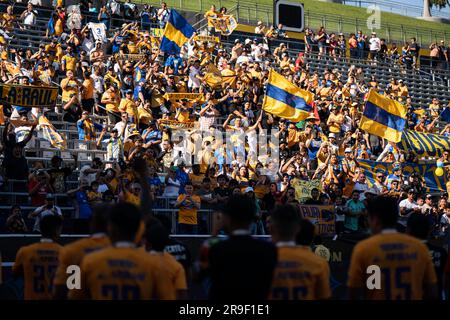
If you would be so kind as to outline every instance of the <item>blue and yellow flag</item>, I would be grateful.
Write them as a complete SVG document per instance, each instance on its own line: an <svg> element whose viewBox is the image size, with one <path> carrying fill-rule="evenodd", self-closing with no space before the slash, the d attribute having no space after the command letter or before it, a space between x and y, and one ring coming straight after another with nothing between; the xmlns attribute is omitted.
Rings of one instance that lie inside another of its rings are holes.
<svg viewBox="0 0 450 320"><path fill-rule="evenodd" d="M308 118L313 109L312 104L314 100L314 95L310 92L299 88L290 82L280 74L271 69L270 72L266 92L263 103L263 110L277 116L294 122L298 122Z"/></svg>
<svg viewBox="0 0 450 320"><path fill-rule="evenodd" d="M195 29L187 22L185 18L181 16L178 12L172 9L168 20L166 24L160 46L160 50L166 53L171 54L175 54L179 53L182 46L191 38L195 31Z"/></svg>
<svg viewBox="0 0 450 320"><path fill-rule="evenodd" d="M409 130L404 130L401 141L398 145L400 149L407 151L411 151L420 157L441 157L444 151L450 149L450 137L448 137L436 134L420 132Z"/></svg>
<svg viewBox="0 0 450 320"><path fill-rule="evenodd" d="M398 102L385 97L377 93L373 89L369 93L366 101L364 110L359 127L363 130L392 142L397 142L401 141L402 131L404 130L406 123L406 116L407 110L405 106Z"/></svg>

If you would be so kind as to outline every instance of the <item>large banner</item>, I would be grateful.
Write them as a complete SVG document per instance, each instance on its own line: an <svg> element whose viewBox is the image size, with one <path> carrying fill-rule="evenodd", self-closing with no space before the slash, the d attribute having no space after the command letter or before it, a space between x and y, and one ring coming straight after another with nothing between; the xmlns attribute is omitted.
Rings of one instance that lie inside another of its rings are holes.
<svg viewBox="0 0 450 320"><path fill-rule="evenodd" d="M222 35L229 36L236 28L238 24L236 20L233 16L229 15L223 15L222 17L214 18L210 18L211 23L213 24L216 32L220 32Z"/></svg>
<svg viewBox="0 0 450 320"><path fill-rule="evenodd" d="M335 228L335 221L334 206L326 205L299 205L299 209L302 216L302 218L310 220L317 228L318 234L323 235L333 235L336 233Z"/></svg>
<svg viewBox="0 0 450 320"><path fill-rule="evenodd" d="M403 173L409 175L415 172L419 173L423 178L424 176L426 192L434 192L447 190L446 189L444 176L439 177L435 175L436 165L424 164L402 163ZM364 173L367 179L369 187L372 187L376 179L376 173L379 169L386 173L393 174L393 163L378 162L374 161L366 160L358 160L360 167L364 169Z"/></svg>
<svg viewBox="0 0 450 320"><path fill-rule="evenodd" d="M143 59L148 56L145 54L117 54L117 58L122 59L120 60L138 61Z"/></svg>
<svg viewBox="0 0 450 320"><path fill-rule="evenodd" d="M424 157L438 157L442 156L443 150L450 150L450 137L447 137L435 134L425 133L409 130L405 130L402 135L402 139L400 143L398 143L399 148L403 150L410 150L419 156Z"/></svg>
<svg viewBox="0 0 450 320"><path fill-rule="evenodd" d="M50 142L51 146L58 149L63 150L67 149L67 143L65 139L57 132L55 128L49 121L45 116L40 116L39 119L39 127L43 134L44 139L45 139Z"/></svg>
<svg viewBox="0 0 450 320"><path fill-rule="evenodd" d="M302 180L295 178L291 180L291 186L296 189L295 190L295 196L298 201L302 202L302 200L305 200L311 198L311 190L314 188L321 190L321 184L322 186L320 179L318 179L307 181Z"/></svg>
<svg viewBox="0 0 450 320"><path fill-rule="evenodd" d="M0 83L0 103L7 103L15 106L44 108L45 107L53 107L56 105L58 93L58 87L54 87L34 86L27 85L9 84Z"/></svg>

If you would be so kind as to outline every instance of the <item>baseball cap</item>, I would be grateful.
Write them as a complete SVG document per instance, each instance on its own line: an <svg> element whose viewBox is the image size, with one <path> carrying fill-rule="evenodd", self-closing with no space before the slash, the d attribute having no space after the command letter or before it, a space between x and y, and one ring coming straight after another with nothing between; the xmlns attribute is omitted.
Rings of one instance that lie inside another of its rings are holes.
<svg viewBox="0 0 450 320"><path fill-rule="evenodd" d="M46 195L46 199L49 200L54 200L54 195L51 193L49 193Z"/></svg>
<svg viewBox="0 0 450 320"><path fill-rule="evenodd" d="M344 153L351 153L352 151L352 149L350 148L346 148L344 151Z"/></svg>
<svg viewBox="0 0 450 320"><path fill-rule="evenodd" d="M336 134L334 133L329 133L328 137L331 138L336 138Z"/></svg>
<svg viewBox="0 0 450 320"><path fill-rule="evenodd" d="M133 90L129 89L124 92L127 94L132 94L133 92Z"/></svg>
<svg viewBox="0 0 450 320"><path fill-rule="evenodd" d="M254 189L251 187L247 187L244 192L246 193L250 192L254 192Z"/></svg>
<svg viewBox="0 0 450 320"><path fill-rule="evenodd" d="M235 42L236 43L240 42L240 39L235 39L234 43Z"/></svg>
<svg viewBox="0 0 450 320"><path fill-rule="evenodd" d="M428 199L432 198L432 195L431 194L427 194L426 197Z"/></svg>

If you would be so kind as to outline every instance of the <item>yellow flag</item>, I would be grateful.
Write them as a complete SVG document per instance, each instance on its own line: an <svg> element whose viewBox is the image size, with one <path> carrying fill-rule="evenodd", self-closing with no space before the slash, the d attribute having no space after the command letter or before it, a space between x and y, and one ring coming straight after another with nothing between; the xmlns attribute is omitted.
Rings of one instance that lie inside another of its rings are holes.
<svg viewBox="0 0 450 320"><path fill-rule="evenodd" d="M213 63L210 63L208 67L207 73L206 73L204 77L204 81L213 89L221 86L222 84L222 75L221 73Z"/></svg>

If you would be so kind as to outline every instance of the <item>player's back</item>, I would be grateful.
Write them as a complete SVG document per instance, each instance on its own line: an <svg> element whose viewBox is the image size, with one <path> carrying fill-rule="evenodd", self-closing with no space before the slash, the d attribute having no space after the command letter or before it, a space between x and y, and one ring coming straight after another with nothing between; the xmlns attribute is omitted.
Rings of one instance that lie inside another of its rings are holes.
<svg viewBox="0 0 450 320"><path fill-rule="evenodd" d="M161 272L157 263L150 255L144 253L140 250L133 247L116 247L112 246L102 250L86 255L81 263L82 282L80 290L76 290L71 297L77 299L114 300L147 300L155 298L162 299L168 299L167 294L163 291L163 287L165 280L161 276Z"/></svg>
<svg viewBox="0 0 450 320"><path fill-rule="evenodd" d="M83 258L86 255L104 248L111 244L109 238L106 236L96 236L94 237L84 238L73 242L61 248L59 255L59 265L56 272L55 281L55 285L66 285L66 282L68 274L66 272L67 268L72 265L80 266Z"/></svg>
<svg viewBox="0 0 450 320"><path fill-rule="evenodd" d="M163 287L168 300L175 300L177 297L177 290L186 290L187 288L186 277L184 267L170 254L166 252L150 252L149 255L155 262L158 266L161 271L162 277L166 282L166 283Z"/></svg>
<svg viewBox="0 0 450 320"><path fill-rule="evenodd" d="M278 260L272 284L271 299L278 300L299 300L326 299L331 296L331 292L329 282L329 266L327 261L322 258L315 255L308 247L296 246L282 246L278 248Z"/></svg>
<svg viewBox="0 0 450 320"><path fill-rule="evenodd" d="M348 286L351 288L364 288L366 299L399 300L422 299L424 294L424 284L436 284L436 276L427 247L419 240L408 235L395 232L389 232L376 235L360 242L355 247L352 255L349 273ZM367 268L372 265L379 266L381 273L381 289L367 289L366 281L371 274L367 274Z"/></svg>
<svg viewBox="0 0 450 320"><path fill-rule="evenodd" d="M18 251L13 268L13 273L23 273L24 279L24 300L45 300L52 299L53 281L58 264L58 260L59 252L62 247L58 244L53 242L41 242L23 247Z"/></svg>

